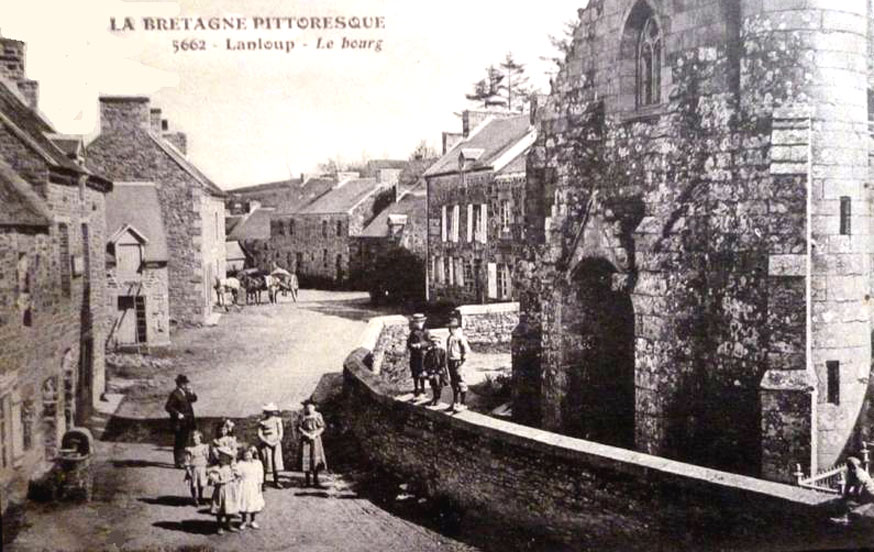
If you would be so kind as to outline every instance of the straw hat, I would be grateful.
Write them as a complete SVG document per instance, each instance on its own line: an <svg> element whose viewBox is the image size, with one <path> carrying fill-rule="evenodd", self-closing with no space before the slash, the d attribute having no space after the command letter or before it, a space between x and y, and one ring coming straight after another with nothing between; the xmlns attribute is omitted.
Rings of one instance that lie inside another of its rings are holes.
<svg viewBox="0 0 874 552"><path fill-rule="evenodd" d="M277 406L274 402L269 402L271 403L266 404L262 407L262 411L265 412L275 412L279 410Z"/></svg>
<svg viewBox="0 0 874 552"><path fill-rule="evenodd" d="M424 314L420 313L417 313L412 316L412 321L415 322L424 322L428 319L427 318Z"/></svg>

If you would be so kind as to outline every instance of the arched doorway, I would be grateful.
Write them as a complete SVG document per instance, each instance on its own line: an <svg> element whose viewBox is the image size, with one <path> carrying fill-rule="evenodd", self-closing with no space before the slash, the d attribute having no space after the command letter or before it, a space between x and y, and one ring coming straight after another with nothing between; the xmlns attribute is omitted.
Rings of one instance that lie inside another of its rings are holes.
<svg viewBox="0 0 874 552"><path fill-rule="evenodd" d="M634 444L635 397L635 362L634 313L629 290L624 278L609 261L601 258L583 259L576 269L568 287L562 307L562 362L565 374L565 391L561 406L562 431L566 434L631 449Z"/></svg>

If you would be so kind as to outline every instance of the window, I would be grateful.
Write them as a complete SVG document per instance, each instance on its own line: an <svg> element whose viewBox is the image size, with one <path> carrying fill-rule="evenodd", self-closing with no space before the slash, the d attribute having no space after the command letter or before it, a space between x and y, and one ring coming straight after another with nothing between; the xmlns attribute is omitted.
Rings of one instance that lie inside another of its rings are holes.
<svg viewBox="0 0 874 552"><path fill-rule="evenodd" d="M448 238L448 217L447 206L443 205L441 208L441 241L446 242Z"/></svg>
<svg viewBox="0 0 874 552"><path fill-rule="evenodd" d="M464 287L465 283L463 267L463 258L456 258L454 264L454 268L455 282L456 286L460 287Z"/></svg>
<svg viewBox="0 0 874 552"><path fill-rule="evenodd" d="M445 264L444 272L446 276L446 280L445 281L447 285L452 286L454 281L452 273L452 259L449 257L444 257L444 266Z"/></svg>
<svg viewBox="0 0 874 552"><path fill-rule="evenodd" d="M337 222L336 220L336 236L338 237L342 237L343 233L342 232L342 221L338 220Z"/></svg>
<svg viewBox="0 0 874 552"><path fill-rule="evenodd" d="M327 249L323 249L322 255L323 265L324 268L327 268L328 264L328 251Z"/></svg>
<svg viewBox="0 0 874 552"><path fill-rule="evenodd" d="M467 242L473 242L473 231L474 209L474 204L467 204L467 224L466 226Z"/></svg>
<svg viewBox="0 0 874 552"><path fill-rule="evenodd" d="M295 263L293 271L296 272L300 271L300 270L303 265L303 256L301 252L297 252L296 254L295 252Z"/></svg>
<svg viewBox="0 0 874 552"><path fill-rule="evenodd" d="M477 231L476 236L477 241L483 243L487 243L488 205L482 203L479 207L479 211L476 224Z"/></svg>
<svg viewBox="0 0 874 552"><path fill-rule="evenodd" d="M27 399L22 401L20 410L22 435L22 452L30 451L33 447L33 435L35 412L34 403L32 399Z"/></svg>
<svg viewBox="0 0 874 552"><path fill-rule="evenodd" d="M498 298L507 299L511 297L511 271L509 265L503 264L498 266L497 275L497 286Z"/></svg>
<svg viewBox="0 0 874 552"><path fill-rule="evenodd" d="M501 203L501 217L502 229L505 233L510 230L511 221L512 217L511 202L508 200L502 200Z"/></svg>
<svg viewBox="0 0 874 552"><path fill-rule="evenodd" d="M847 197L840 197L840 235L851 235L851 198Z"/></svg>
<svg viewBox="0 0 874 552"><path fill-rule="evenodd" d="M435 257L436 271L436 278L438 283L442 285L445 283L445 269L444 265L443 258L439 256Z"/></svg>
<svg viewBox="0 0 874 552"><path fill-rule="evenodd" d="M463 264L463 283L465 291L469 293L474 293L475 291L473 272L473 268L471 262L465 261Z"/></svg>
<svg viewBox="0 0 874 552"><path fill-rule="evenodd" d="M451 236L450 241L458 243L459 239L460 205L454 205L452 210L451 225Z"/></svg>
<svg viewBox="0 0 874 552"><path fill-rule="evenodd" d="M337 280L342 280L343 276L343 258L341 254L337 254L335 261L335 275Z"/></svg>
<svg viewBox="0 0 874 552"><path fill-rule="evenodd" d="M295 223L294 219L290 219L288 222L288 233L289 237L294 235L295 227Z"/></svg>
<svg viewBox="0 0 874 552"><path fill-rule="evenodd" d="M280 220L276 222L276 234L280 236L282 236L286 235L286 231L284 221Z"/></svg>
<svg viewBox="0 0 874 552"><path fill-rule="evenodd" d="M840 404L840 361L826 361L827 375L827 402L831 404L838 405Z"/></svg>
<svg viewBox="0 0 874 552"><path fill-rule="evenodd" d="M89 228L87 223L83 223L81 226L83 246L83 256L84 262L83 279L87 287L90 282L90 243ZM90 292L90 287L86 290Z"/></svg>
<svg viewBox="0 0 874 552"><path fill-rule="evenodd" d="M11 406L11 397L8 395L0 397L0 468L6 468L10 467L12 462L11 455L11 428L9 423Z"/></svg>
<svg viewBox="0 0 874 552"><path fill-rule="evenodd" d="M61 285L61 289L64 297L71 297L71 266L69 240L69 229L67 224L60 223L58 228L59 234L59 258Z"/></svg>
<svg viewBox="0 0 874 552"><path fill-rule="evenodd" d="M32 326L32 312L31 281L32 275L31 271L30 260L26 253L21 252L18 254L17 271L18 305L20 313L22 317L22 324L27 327Z"/></svg>
<svg viewBox="0 0 874 552"><path fill-rule="evenodd" d="M328 222L327 220L323 220L321 224L321 231L322 237L327 237L327 228Z"/></svg>
<svg viewBox="0 0 874 552"><path fill-rule="evenodd" d="M481 216L481 205L472 205L470 210L472 227L473 239L480 241L482 219Z"/></svg>
<svg viewBox="0 0 874 552"><path fill-rule="evenodd" d="M637 99L637 107L643 107L658 104L660 100L661 70L661 52L662 48L661 33L654 16L650 15L644 24L639 37L637 56L637 77L636 81Z"/></svg>

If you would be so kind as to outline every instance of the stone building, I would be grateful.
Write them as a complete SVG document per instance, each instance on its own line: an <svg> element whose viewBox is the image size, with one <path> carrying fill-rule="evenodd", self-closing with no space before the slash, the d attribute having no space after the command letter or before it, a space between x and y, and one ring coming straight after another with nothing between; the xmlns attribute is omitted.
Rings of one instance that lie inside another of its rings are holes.
<svg viewBox="0 0 874 552"><path fill-rule="evenodd" d="M645 452L787 481L797 462L807 471L829 467L857 447L869 424L864 410L871 360L871 287L869 99L873 78L872 2L593 0L581 12L571 48L546 102L537 107L538 137L528 157L525 238L528 261L516 270L522 314L513 345L517 420Z"/></svg>
<svg viewBox="0 0 874 552"><path fill-rule="evenodd" d="M149 98L141 96L128 97L100 97L100 134L86 148L87 165L117 181L154 183L161 207L168 250L169 315L171 323L185 326L202 325L211 319L216 298L214 288L216 278L224 278L226 273L224 192L186 158L186 141L183 134L167 132L167 125L159 109L151 109Z"/></svg>
<svg viewBox="0 0 874 552"><path fill-rule="evenodd" d="M288 213L277 213L271 222L271 248L275 263L297 273L303 284L319 286L341 286L355 283L356 273L350 270L351 255L354 250L353 240L380 211L395 198L396 188L393 184L384 184L374 178L359 178L353 174L345 178L341 175L339 180L331 189L314 200Z"/></svg>
<svg viewBox="0 0 874 552"><path fill-rule="evenodd" d="M467 111L462 114L463 132L461 138L435 163L424 174L427 184L429 230L428 241L428 300L464 304L511 301L516 297L513 273L520 251L525 200L525 156L536 135L528 115L497 114Z"/></svg>
<svg viewBox="0 0 874 552"><path fill-rule="evenodd" d="M226 246L233 248L232 244L236 244L245 257L244 268L260 268L264 270L269 270L273 259L270 241L271 219L275 212L275 208L255 207L253 211L241 216L239 220L234 222L227 236Z"/></svg>
<svg viewBox="0 0 874 552"><path fill-rule="evenodd" d="M116 348L139 348L168 344L170 340L168 273L169 254L157 188L153 183L128 183L116 182L113 190L107 197L106 209L108 312L113 313L107 345Z"/></svg>
<svg viewBox="0 0 874 552"><path fill-rule="evenodd" d="M402 192L398 200L384 209L355 237L352 257L360 262L363 270L367 263L392 247L400 247L409 251L424 262L427 256L427 200L425 183L421 182L418 186L406 191Z"/></svg>
<svg viewBox="0 0 874 552"><path fill-rule="evenodd" d="M57 136L50 123L37 111L37 84L25 78L25 44L0 37L0 235L0 351L0 511L25 497L28 481L38 476L49 466L65 430L84 422L104 391L105 291L104 255L105 195L112 187L111 182L84 169L50 138Z"/></svg>

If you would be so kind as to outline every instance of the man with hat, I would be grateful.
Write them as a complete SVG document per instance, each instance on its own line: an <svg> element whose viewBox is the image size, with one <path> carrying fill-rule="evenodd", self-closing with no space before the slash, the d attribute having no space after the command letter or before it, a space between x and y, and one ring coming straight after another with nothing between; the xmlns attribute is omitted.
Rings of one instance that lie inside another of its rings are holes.
<svg viewBox="0 0 874 552"><path fill-rule="evenodd" d="M414 385L414 396L417 398L425 392L424 356L430 345L430 341L428 337L427 332L424 328L426 315L418 313L413 315L411 323L411 330L407 340L407 347L409 351L410 365L411 374Z"/></svg>
<svg viewBox="0 0 874 552"><path fill-rule="evenodd" d="M188 376L181 374L176 377L176 388L171 393L165 405L165 409L169 414L174 435L174 462L177 468L185 468L185 450L189 443L192 431L196 429L196 422L192 405L197 400L197 396L190 387Z"/></svg>
<svg viewBox="0 0 874 552"><path fill-rule="evenodd" d="M448 371L453 393L453 398L452 411L457 412L466 408L465 403L466 393L468 388L463 376L462 368L467 356L471 350L470 346L466 338L463 334L458 319L452 317L448 324L450 334L447 340L446 350Z"/></svg>

